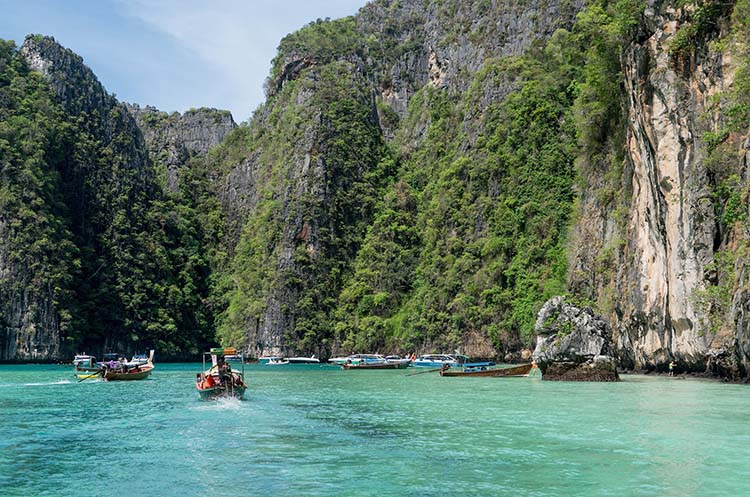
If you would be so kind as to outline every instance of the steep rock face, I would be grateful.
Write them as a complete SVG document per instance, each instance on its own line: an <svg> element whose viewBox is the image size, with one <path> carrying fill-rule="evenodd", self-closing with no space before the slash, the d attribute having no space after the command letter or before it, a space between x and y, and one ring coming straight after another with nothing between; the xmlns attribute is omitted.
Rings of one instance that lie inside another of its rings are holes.
<svg viewBox="0 0 750 497"><path fill-rule="evenodd" d="M0 267L0 296L2 300L0 307L0 361L17 360L43 360L59 357L60 349L60 321L54 293L48 289L39 291L31 285L31 280L35 275L24 266L13 261L8 253L12 248L7 242L10 232L2 214L0 214Z"/></svg>
<svg viewBox="0 0 750 497"><path fill-rule="evenodd" d="M726 74L729 67L720 54L710 54L701 60L686 78L677 72L667 45L679 26L679 12L666 8L660 16L656 11L646 11L653 30L646 42L631 47L625 55L626 90L630 101L627 145L630 160L634 163L632 208L628 226L628 270L622 281L627 283L622 332L618 338L619 346L637 365L666 362L673 356L690 365L701 364L715 339L695 309L693 294L703 283L704 268L713 258L715 226L709 178L703 163L701 135L707 130L698 120L707 112L706 100L731 85L731 73Z"/></svg>
<svg viewBox="0 0 750 497"><path fill-rule="evenodd" d="M3 329L0 360L47 360L60 358L64 338L71 338L78 318L71 310L74 278L81 275L81 265L75 243L90 238L92 227L102 223L112 198L94 206L100 185L115 181L134 189L144 189L150 180L146 168L146 156L134 122L126 118L116 100L106 92L79 56L57 44L54 39L36 35L27 37L17 54L31 70L42 74L52 94L46 107L29 116L24 143L13 152L30 156L19 171L7 170L10 175L3 178L5 186L12 192L19 178L25 186L25 207L15 212L11 209L3 214L12 216L7 223L0 221L3 241L23 239L22 229L38 239L24 241L25 246L13 247L0 242L0 271L3 275L3 296L0 317ZM129 173L98 167L99 158L92 153L91 142L74 144L77 129L101 141L111 153L118 156L117 165ZM28 74L30 84L26 87L31 101L47 98L45 90ZM30 183L17 175L29 167L35 168L36 179ZM110 142L120 133L130 134L135 139L120 141L115 145ZM13 107L11 95L7 111L18 113L22 107ZM93 260L84 260L82 268L99 263ZM65 118L72 124L68 128L59 123ZM44 129L49 129L51 137L40 136ZM33 213L31 218L24 221L30 209ZM29 144L35 144L39 149L33 150ZM19 229L19 221L25 226Z"/></svg>
<svg viewBox="0 0 750 497"><path fill-rule="evenodd" d="M242 162L231 170L219 186L231 223L235 213L244 211L244 223L240 224L234 262L234 280L240 282L230 294L230 307L219 330L227 336L239 330L247 352L255 355L300 351L321 354L320 344L311 338L321 333L314 318L333 303L331 295L337 287L342 267L350 260L357 247L356 238L347 241L342 231L350 225L362 223L371 207L368 192L373 186L364 177L369 175L374 183L380 180L372 174L385 151L373 110L371 96L361 70L346 60L308 70L295 81L287 83L275 98L274 105L258 112L242 140L248 148ZM240 206L231 206L232 201L241 202ZM362 196L350 195L354 190Z"/></svg>
<svg viewBox="0 0 750 497"><path fill-rule="evenodd" d="M3 159L0 171L0 360L51 360L69 356L78 349L96 353L113 349L126 353L156 347L162 357L183 358L202 349L213 333L212 318L205 310L208 274L200 215L190 203L191 196L165 196L159 181L159 172L167 170L166 159L151 160L141 131L125 105L108 94L80 57L48 37L30 35L18 50L12 42L1 41L0 115L2 119L0 149ZM181 117L180 123L158 130L166 137L190 153L201 154L234 126L228 114L209 112L219 123L202 114Z"/></svg>
<svg viewBox="0 0 750 497"><path fill-rule="evenodd" d="M576 288L584 280L611 314L621 364L627 367L663 369L673 359L686 370L704 371L710 356L730 347L734 350L735 327L713 327L706 310L698 304L698 296L710 283L715 252L724 248L715 213L716 179L707 164L707 133L715 129L722 116L714 109L718 96L731 91L736 65L730 51L715 51L708 42L728 30L732 3L715 6L710 28L692 28L704 36L680 51L678 32L699 21L691 18L697 7L691 4L678 9L669 2L650 1L643 15L638 33L622 55L625 87L624 100L627 123L625 143L625 164L620 181L613 186L620 189L619 205L603 204L593 195L603 178L589 182L589 190L582 194L582 217L576 228L576 238L587 242L573 250L571 284Z"/></svg>
<svg viewBox="0 0 750 497"><path fill-rule="evenodd" d="M584 1L532 3L498 0L487 2L426 2L419 0L395 1L386 0L369 3L356 15L357 29L367 44L365 61L375 74L376 90L380 100L403 118L406 114L409 100L423 86L443 88L454 94L465 91L475 75L490 58L499 59L522 55L536 42L549 38L556 29L571 27L576 14L586 5ZM495 90L503 94L503 85L498 85Z"/></svg>
<svg viewBox="0 0 750 497"><path fill-rule="evenodd" d="M216 109L203 108L189 110L182 114L176 113L168 114L150 106L141 107L136 104L126 104L129 111L136 121L143 134L149 153L150 159L161 167L166 167L166 191L175 192L178 188L178 172L192 156L205 156L210 148L219 144L236 126L230 112Z"/></svg>

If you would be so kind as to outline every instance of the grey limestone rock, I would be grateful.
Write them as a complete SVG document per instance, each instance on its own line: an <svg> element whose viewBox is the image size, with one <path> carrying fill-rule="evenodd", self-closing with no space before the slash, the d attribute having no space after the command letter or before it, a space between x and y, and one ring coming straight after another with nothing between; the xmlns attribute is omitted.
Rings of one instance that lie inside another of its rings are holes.
<svg viewBox="0 0 750 497"><path fill-rule="evenodd" d="M136 121L143 134L152 161L166 168L167 176L165 188L171 193L178 189L178 173L191 157L206 154L210 148L219 144L237 126L229 111L210 108L191 109L181 114L176 112L169 114L150 106L142 107L136 104L126 104L127 109Z"/></svg>
<svg viewBox="0 0 750 497"><path fill-rule="evenodd" d="M613 355L612 330L605 318L597 314L589 307L581 307L565 302L564 297L558 296L547 301L540 311L535 327L538 337L533 356L545 380L598 381L615 381L619 380Z"/></svg>

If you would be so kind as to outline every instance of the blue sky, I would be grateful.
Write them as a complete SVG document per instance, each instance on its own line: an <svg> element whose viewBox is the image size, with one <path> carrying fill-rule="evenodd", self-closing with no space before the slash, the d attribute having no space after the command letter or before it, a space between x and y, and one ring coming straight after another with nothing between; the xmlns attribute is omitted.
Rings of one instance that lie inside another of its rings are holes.
<svg viewBox="0 0 750 497"><path fill-rule="evenodd" d="M115 93L120 100L154 106L166 111L183 111L189 108L205 106L230 109L238 122L247 119L264 98L262 86L279 42L283 36L318 18L336 18L353 14L367 2L362 0L5 0L0 0L0 38L14 39L19 45L26 34L35 33L54 36L58 42L79 54L94 71L110 93Z"/></svg>

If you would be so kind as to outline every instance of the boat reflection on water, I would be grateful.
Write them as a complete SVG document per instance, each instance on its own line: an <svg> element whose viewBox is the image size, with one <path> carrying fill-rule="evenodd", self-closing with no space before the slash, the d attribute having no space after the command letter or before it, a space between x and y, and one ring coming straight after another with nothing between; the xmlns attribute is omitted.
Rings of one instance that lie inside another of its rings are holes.
<svg viewBox="0 0 750 497"><path fill-rule="evenodd" d="M203 372L197 374L196 387L202 400L213 400L221 398L232 398L243 399L247 386L244 380L244 359L242 355L237 353L235 348L214 348L203 354ZM228 362L235 359L241 361L241 371L233 370ZM212 365L206 370L208 356Z"/></svg>

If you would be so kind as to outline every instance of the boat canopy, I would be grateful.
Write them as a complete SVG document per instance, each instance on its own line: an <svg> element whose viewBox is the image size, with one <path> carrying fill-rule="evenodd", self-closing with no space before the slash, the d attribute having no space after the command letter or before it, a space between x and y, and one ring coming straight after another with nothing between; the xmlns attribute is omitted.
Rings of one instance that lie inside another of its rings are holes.
<svg viewBox="0 0 750 497"><path fill-rule="evenodd" d="M226 347L222 348L220 347L218 348L211 348L208 354L212 355L221 356L236 356L237 352L236 348L232 347Z"/></svg>

